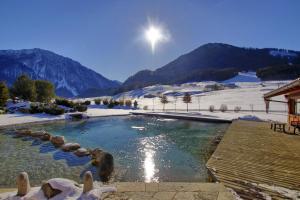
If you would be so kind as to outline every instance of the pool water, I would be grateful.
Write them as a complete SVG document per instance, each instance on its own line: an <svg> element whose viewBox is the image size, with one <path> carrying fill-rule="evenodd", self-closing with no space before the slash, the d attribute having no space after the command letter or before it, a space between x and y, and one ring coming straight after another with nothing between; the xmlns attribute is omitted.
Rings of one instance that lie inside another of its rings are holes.
<svg viewBox="0 0 300 200"><path fill-rule="evenodd" d="M68 142L75 142L80 143L82 147L89 148L100 148L111 153L114 157L115 165L115 172L113 178L116 181L136 181L151 182L174 181L186 181L191 182L202 181L206 181L208 176L205 165L207 157L207 153L213 138L226 130L229 124L209 123L136 116L127 116L125 117L113 117L95 118L82 121L67 121L55 122L39 125L33 125L27 126L32 129L39 130L45 130L54 135L63 135ZM54 148L50 142L43 142L30 138L15 138L10 134L12 129L4 129L0 135L0 186L14 186L16 174L22 171L26 171L30 175L30 180L33 185L40 184L42 180L46 180L50 178L59 177L69 178L80 182L83 173L90 169L97 180L98 178L96 167L91 166L89 157L82 157L80 158L69 152L65 152Z"/></svg>

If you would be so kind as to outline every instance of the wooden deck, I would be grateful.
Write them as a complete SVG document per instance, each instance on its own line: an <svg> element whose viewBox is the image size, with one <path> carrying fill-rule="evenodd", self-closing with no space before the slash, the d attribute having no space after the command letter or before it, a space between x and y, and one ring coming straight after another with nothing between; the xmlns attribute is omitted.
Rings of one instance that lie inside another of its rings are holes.
<svg viewBox="0 0 300 200"><path fill-rule="evenodd" d="M274 199L300 199L300 184L300 136L271 131L269 123L244 121L234 121L227 131L218 147L206 164L213 177L224 184L224 185L233 189L244 199L267 199L268 196Z"/></svg>

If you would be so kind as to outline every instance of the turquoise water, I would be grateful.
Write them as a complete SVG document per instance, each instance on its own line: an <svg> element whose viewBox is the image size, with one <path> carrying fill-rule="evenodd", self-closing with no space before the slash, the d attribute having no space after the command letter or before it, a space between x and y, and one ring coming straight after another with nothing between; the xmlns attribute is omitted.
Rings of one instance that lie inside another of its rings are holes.
<svg viewBox="0 0 300 200"><path fill-rule="evenodd" d="M207 172L205 165L208 150L211 140L217 135L226 130L228 124L220 124L188 121L182 120L173 120L135 116L128 117L115 117L95 118L84 121L68 122L58 122L41 125L31 125L31 129L44 130L56 135L63 135L68 142L79 142L83 148L100 148L111 153L114 157L115 163L115 173L112 180L119 181L143 181L147 182L176 181L207 181ZM0 163L0 186L9 186L15 184L13 177L20 171L27 171L33 183L38 184L43 180L55 177L61 177L70 178L79 181L84 171L91 170L97 180L97 172L95 168L91 166L89 157L79 158L68 152L63 152L53 147L51 143L27 138L14 138L9 134L0 134L0 158L3 162ZM9 133L9 130L4 130L3 133ZM8 181L9 177L13 181Z"/></svg>

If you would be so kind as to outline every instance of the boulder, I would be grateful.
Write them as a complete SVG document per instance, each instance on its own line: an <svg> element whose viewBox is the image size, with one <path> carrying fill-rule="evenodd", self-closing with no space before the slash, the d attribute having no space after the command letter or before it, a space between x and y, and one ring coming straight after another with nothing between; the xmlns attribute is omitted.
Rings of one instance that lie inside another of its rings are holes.
<svg viewBox="0 0 300 200"><path fill-rule="evenodd" d="M102 154L105 152L103 151L98 148L97 148L91 151L92 163L92 164L96 166L99 166L101 163Z"/></svg>
<svg viewBox="0 0 300 200"><path fill-rule="evenodd" d="M93 177L91 172L89 171L88 171L84 173L83 180L83 193L89 192L89 191L93 190Z"/></svg>
<svg viewBox="0 0 300 200"><path fill-rule="evenodd" d="M30 186L28 174L25 172L20 173L17 177L17 196L25 196L30 190Z"/></svg>
<svg viewBox="0 0 300 200"><path fill-rule="evenodd" d="M80 148L78 149L73 153L79 157L87 156L90 155L90 151L84 148Z"/></svg>
<svg viewBox="0 0 300 200"><path fill-rule="evenodd" d="M56 147L58 147L62 146L65 142L64 136L55 136L51 137L51 140L50 140L52 144Z"/></svg>
<svg viewBox="0 0 300 200"><path fill-rule="evenodd" d="M51 134L46 132L47 133L43 133L45 134L41 136L40 139L44 141L48 141L51 140L51 136L52 138Z"/></svg>
<svg viewBox="0 0 300 200"><path fill-rule="evenodd" d="M47 182L43 182L41 188L41 189L43 192L45 196L45 198L46 196L48 200L49 199L61 193L62 191L58 189L52 188L52 186Z"/></svg>
<svg viewBox="0 0 300 200"><path fill-rule="evenodd" d="M37 132L32 132L30 135L30 136L39 138L43 136L46 132L44 131L35 131Z"/></svg>
<svg viewBox="0 0 300 200"><path fill-rule="evenodd" d="M46 132L47 131L39 131L35 132L33 132L32 131L31 136L34 137L38 138L44 141L49 141L51 138L51 134Z"/></svg>
<svg viewBox="0 0 300 200"><path fill-rule="evenodd" d="M113 157L110 153L106 152L103 151L99 149L96 149L91 152L92 158L92 164L98 166L99 168L99 175L103 182L104 181L108 181L112 173L114 168L114 164Z"/></svg>
<svg viewBox="0 0 300 200"><path fill-rule="evenodd" d="M27 129L20 129L22 130L17 130L15 131L16 137L18 137L31 136L32 132L31 130Z"/></svg>
<svg viewBox="0 0 300 200"><path fill-rule="evenodd" d="M76 143L67 143L65 144L61 147L63 151L74 151L80 148L80 144Z"/></svg>

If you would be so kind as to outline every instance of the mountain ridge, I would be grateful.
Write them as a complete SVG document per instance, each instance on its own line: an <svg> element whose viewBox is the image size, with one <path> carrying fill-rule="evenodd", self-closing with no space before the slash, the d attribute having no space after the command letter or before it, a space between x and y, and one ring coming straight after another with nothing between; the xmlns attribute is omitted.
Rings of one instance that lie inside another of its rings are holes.
<svg viewBox="0 0 300 200"><path fill-rule="evenodd" d="M155 70L142 70L131 76L126 80L124 82L120 90L121 91L126 91L143 87L155 84L178 84L186 82L201 81L223 81L233 77L242 71L258 71L264 69L262 68L277 66L297 66L297 71L296 75L300 75L300 71L298 67L300 63L300 52L298 51L289 50L274 48L255 48L237 47L232 45L221 43L207 43L187 53L180 56L174 60ZM291 69L286 69L287 74ZM270 77L265 78L270 80ZM292 76L285 76L293 78Z"/></svg>
<svg viewBox="0 0 300 200"><path fill-rule="evenodd" d="M113 90L121 85L114 81L110 80L98 73L82 65L77 61L70 58L59 55L51 51L38 48L32 48L34 49L8 50L0 50L0 79L6 81L10 86L18 76L25 73L34 79L41 79L50 81L55 85L56 93L61 96L68 97L81 96L81 94L86 94L83 96L110 94L110 89ZM93 93L90 94L85 92L93 89Z"/></svg>

